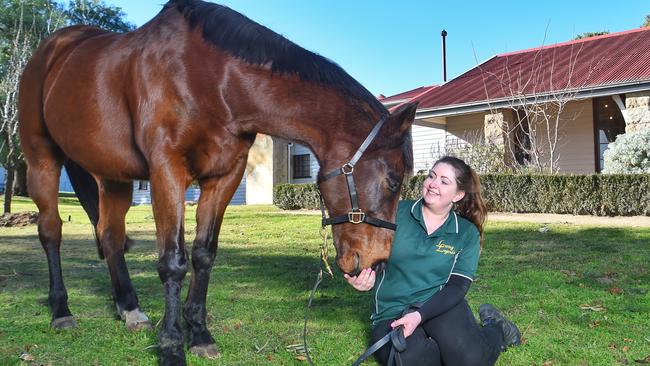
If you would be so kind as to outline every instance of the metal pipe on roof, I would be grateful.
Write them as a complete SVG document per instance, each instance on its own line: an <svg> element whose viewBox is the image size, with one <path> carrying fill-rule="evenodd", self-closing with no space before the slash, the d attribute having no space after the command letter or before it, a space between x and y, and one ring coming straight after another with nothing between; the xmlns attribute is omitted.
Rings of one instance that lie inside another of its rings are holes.
<svg viewBox="0 0 650 366"><path fill-rule="evenodd" d="M446 82L446 38L447 34L446 30L443 29L441 33L442 39L442 55L443 75L443 82Z"/></svg>

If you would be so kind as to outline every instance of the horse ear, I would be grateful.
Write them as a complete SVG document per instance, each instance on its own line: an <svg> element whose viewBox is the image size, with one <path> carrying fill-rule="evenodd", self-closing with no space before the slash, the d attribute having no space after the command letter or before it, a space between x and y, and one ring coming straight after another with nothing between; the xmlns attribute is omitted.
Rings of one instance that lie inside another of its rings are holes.
<svg viewBox="0 0 650 366"><path fill-rule="evenodd" d="M412 102L410 103L404 103L398 106L395 110L391 111L390 119L394 120L394 125L397 129L397 134L401 136L404 133L409 130L414 121L416 110L417 110L418 102Z"/></svg>

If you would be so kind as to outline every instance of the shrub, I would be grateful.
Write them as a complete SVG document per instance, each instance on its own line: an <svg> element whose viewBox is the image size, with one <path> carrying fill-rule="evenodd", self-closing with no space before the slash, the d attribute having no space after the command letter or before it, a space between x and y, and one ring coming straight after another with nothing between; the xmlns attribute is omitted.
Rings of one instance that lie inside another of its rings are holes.
<svg viewBox="0 0 650 366"><path fill-rule="evenodd" d="M612 174L629 174L650 173L650 129L645 129L631 133L620 134L613 143L609 144L608 150L604 152L604 168L603 173Z"/></svg>
<svg viewBox="0 0 650 366"><path fill-rule="evenodd" d="M466 162L480 174L495 173L504 173L510 171L510 169L504 162L504 149L496 144L482 143L473 143L455 147L448 147L445 155L447 155L456 157Z"/></svg>
<svg viewBox="0 0 650 366"><path fill-rule="evenodd" d="M601 175L597 174L575 175L545 174L483 174L481 178L483 193L489 212L544 213L609 216L650 215L650 174L613 174ZM314 184L286 184L276 186L274 193L274 204L283 209L296 209L300 208L319 209L319 194ZM416 199L420 197L425 175L418 175L411 178L402 188L401 199Z"/></svg>
<svg viewBox="0 0 650 366"><path fill-rule="evenodd" d="M481 131L466 131L463 135L463 139L450 139L445 141L444 146L433 146L431 152L431 162L435 162L444 156L454 156L464 161L475 169L479 174L498 173L508 173L513 170L506 165L504 158L505 154L505 147L492 142L486 141Z"/></svg>
<svg viewBox="0 0 650 366"><path fill-rule="evenodd" d="M274 187L273 202L278 208L291 210L303 208L306 209L319 209L319 192L315 184L281 184Z"/></svg>
<svg viewBox="0 0 650 366"><path fill-rule="evenodd" d="M512 212L551 213L563 214L611 216L616 215L650 215L650 174L602 175L595 174L579 175L539 175L482 175L483 194L490 211Z"/></svg>

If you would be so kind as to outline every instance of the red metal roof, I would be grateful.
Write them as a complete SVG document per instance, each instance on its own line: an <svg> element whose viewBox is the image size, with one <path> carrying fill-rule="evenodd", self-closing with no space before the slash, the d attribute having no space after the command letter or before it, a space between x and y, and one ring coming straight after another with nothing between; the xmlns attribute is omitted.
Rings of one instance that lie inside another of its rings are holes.
<svg viewBox="0 0 650 366"><path fill-rule="evenodd" d="M404 92L387 97L381 96L381 94L378 98L379 101L384 104L398 101L409 100L414 97L417 96L425 91L428 91L429 89L437 87L437 84L432 86L423 86Z"/></svg>
<svg viewBox="0 0 650 366"><path fill-rule="evenodd" d="M650 28L641 28L623 32L610 34L514 52L497 55L447 83L423 93L412 100L420 102L418 109L438 109L448 106L478 103L524 95L537 95L565 90L581 90L595 87L630 83L650 80Z"/></svg>

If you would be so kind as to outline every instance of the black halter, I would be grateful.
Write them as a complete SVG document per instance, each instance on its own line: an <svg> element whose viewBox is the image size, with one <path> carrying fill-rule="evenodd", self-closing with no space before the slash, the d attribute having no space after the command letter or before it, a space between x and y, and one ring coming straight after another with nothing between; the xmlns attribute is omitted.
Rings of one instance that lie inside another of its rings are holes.
<svg viewBox="0 0 650 366"><path fill-rule="evenodd" d="M366 213L359 208L357 193L353 178L354 166L362 156L366 149L374 139L385 122L388 116L383 116L371 131L350 161L345 164L340 168L333 171L325 175L318 184L319 185L328 180L339 175L344 175L347 183L352 209L345 215L327 218L325 214L325 205L321 194L320 199L320 206L322 214L322 226L346 223L351 223L355 224L366 223L375 226L385 228L392 230L396 230L397 226L396 224L368 216Z"/></svg>

